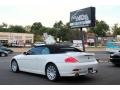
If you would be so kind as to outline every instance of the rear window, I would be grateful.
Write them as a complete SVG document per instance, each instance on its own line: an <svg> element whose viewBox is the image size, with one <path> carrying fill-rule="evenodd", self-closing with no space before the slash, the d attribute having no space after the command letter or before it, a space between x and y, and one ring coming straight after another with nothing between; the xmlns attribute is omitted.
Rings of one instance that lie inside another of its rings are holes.
<svg viewBox="0 0 120 90"><path fill-rule="evenodd" d="M69 52L82 52L82 51L76 48L72 47L52 47L51 49L50 47L51 54L56 54Z"/></svg>

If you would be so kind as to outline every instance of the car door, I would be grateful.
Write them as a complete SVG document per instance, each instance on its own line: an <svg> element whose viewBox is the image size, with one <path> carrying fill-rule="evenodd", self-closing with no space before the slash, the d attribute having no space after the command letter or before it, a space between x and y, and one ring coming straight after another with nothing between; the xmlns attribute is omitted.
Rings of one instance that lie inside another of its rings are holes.
<svg viewBox="0 0 120 90"><path fill-rule="evenodd" d="M42 47L44 46L40 47L35 47L30 50L26 53L27 54L23 56L24 60L24 65L23 66L25 71L26 71L34 73L39 73L43 72L41 68L42 68L44 64L43 64L45 61L44 56L45 58L46 54L49 54L49 49L46 47Z"/></svg>
<svg viewBox="0 0 120 90"><path fill-rule="evenodd" d="M41 47L37 47L37 50L39 50L38 55L35 56L37 56L36 58L36 62L35 69L36 67L36 72L42 74L44 73L44 69L46 61L46 57L49 57L50 53L50 51L48 47L47 46L43 46Z"/></svg>
<svg viewBox="0 0 120 90"><path fill-rule="evenodd" d="M33 48L27 52L25 53L27 54L23 54L22 58L19 58L22 60L19 60L19 64L21 69L24 71L30 72L34 72L35 68L36 61L35 60L37 59L35 53L34 55L35 49Z"/></svg>

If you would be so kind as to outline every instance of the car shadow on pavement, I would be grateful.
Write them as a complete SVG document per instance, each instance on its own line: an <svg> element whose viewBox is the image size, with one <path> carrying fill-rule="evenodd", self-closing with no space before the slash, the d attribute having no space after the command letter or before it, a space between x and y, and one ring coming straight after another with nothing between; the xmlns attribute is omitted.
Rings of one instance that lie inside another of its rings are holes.
<svg viewBox="0 0 120 90"><path fill-rule="evenodd" d="M79 84L80 85L84 85L85 83L95 81L95 78L90 75L91 76L87 75L86 76L82 76L74 77L64 77L60 78L59 82L56 83L61 83L65 85L70 85L68 84L72 85L76 85Z"/></svg>
<svg viewBox="0 0 120 90"><path fill-rule="evenodd" d="M120 65L110 65L112 66L107 66L110 68L120 68Z"/></svg>
<svg viewBox="0 0 120 90"><path fill-rule="evenodd" d="M20 71L19 73L30 76L42 79L46 79L46 76L44 75L38 74L27 72Z"/></svg>
<svg viewBox="0 0 120 90"><path fill-rule="evenodd" d="M106 64L106 67L113 68L120 68L120 65L115 65L111 63L110 62L107 66Z"/></svg>
<svg viewBox="0 0 120 90"><path fill-rule="evenodd" d="M26 75L34 77L32 78L36 77L34 78L38 78L41 80L39 81L44 80L45 82L49 82L53 85L79 85L77 84L82 85L83 85L88 82L88 83L92 81L96 81L96 77L95 79L94 74L93 76L91 75L82 76L74 77L62 77L58 79L58 80L53 82L48 80L46 77L46 76L38 74L31 73L25 72L21 72L19 73Z"/></svg>

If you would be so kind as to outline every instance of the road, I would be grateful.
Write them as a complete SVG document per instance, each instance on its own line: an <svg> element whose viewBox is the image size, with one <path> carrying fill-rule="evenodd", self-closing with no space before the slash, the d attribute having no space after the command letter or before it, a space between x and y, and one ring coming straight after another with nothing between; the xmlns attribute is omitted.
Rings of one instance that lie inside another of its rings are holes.
<svg viewBox="0 0 120 90"><path fill-rule="evenodd" d="M82 76L78 78L72 77L74 78L68 77L70 78L65 78L65 77L60 79L58 82L51 82L47 80L45 76L35 74L25 73L26 72L15 73L11 72L9 68L9 64L11 57L19 53L15 53L13 54L12 54L7 57L0 57L0 85L120 85L120 67L116 67L109 62L103 62L99 63L98 69L98 73L93 75ZM101 58L101 57L105 59L106 57L106 60L109 56L109 55L103 52L94 52L96 53L96 57ZM107 59L106 61L108 61Z"/></svg>

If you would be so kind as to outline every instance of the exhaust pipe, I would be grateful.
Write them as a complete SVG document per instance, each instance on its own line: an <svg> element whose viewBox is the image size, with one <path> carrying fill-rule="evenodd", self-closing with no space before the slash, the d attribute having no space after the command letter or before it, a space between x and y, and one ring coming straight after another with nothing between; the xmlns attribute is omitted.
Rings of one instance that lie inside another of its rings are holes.
<svg viewBox="0 0 120 90"><path fill-rule="evenodd" d="M93 74L99 72L97 70L91 71L93 70L89 70L89 73Z"/></svg>
<svg viewBox="0 0 120 90"><path fill-rule="evenodd" d="M75 77L78 77L79 75L79 73L77 73L76 72Z"/></svg>

